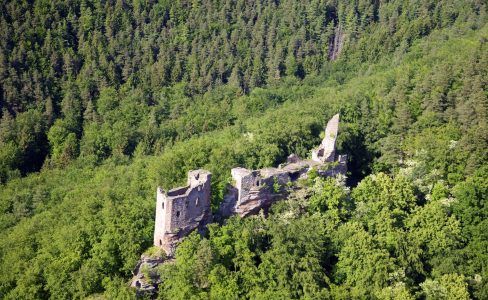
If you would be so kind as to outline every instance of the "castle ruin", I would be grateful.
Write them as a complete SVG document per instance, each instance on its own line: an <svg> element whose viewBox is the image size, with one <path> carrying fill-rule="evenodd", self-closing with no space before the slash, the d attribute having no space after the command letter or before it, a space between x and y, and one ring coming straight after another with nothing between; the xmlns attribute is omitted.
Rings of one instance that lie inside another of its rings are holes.
<svg viewBox="0 0 488 300"><path fill-rule="evenodd" d="M287 194L286 186L291 182L301 179L307 178L308 174L312 169L316 170L319 176L325 177L334 176L338 174L345 174L347 170L347 158L344 154L336 156L335 146L339 122L339 114L335 114L327 124L324 138L320 146L312 151L312 159L301 160L295 153L289 156L286 163L281 165L277 168L266 168L258 170L250 170L240 167L231 169L232 183L220 206L218 215L222 220L234 214L244 217L258 212L262 209L267 209L277 200L285 198ZM187 186L173 189L166 193L158 187L157 194L156 219L154 237L154 245L160 247L169 255L173 254L176 244L193 230L202 228L213 219L210 207L210 186L211 174L205 170L189 171Z"/></svg>
<svg viewBox="0 0 488 300"><path fill-rule="evenodd" d="M347 157L344 155L335 156L335 146L339 122L339 114L336 114L328 123L325 132L324 139L318 148L313 150L311 160L302 160L295 153L289 156L286 163L281 165L277 168L265 168L258 170L250 170L243 168L233 168L231 172L233 182L223 202L220 207L219 213L221 217L228 217L233 214L237 214L242 217L255 213L262 209L266 209L272 205L275 201L286 197L286 185L299 179L306 179L310 170L315 169L321 177L325 177L334 176L338 174L345 174L347 170Z"/></svg>

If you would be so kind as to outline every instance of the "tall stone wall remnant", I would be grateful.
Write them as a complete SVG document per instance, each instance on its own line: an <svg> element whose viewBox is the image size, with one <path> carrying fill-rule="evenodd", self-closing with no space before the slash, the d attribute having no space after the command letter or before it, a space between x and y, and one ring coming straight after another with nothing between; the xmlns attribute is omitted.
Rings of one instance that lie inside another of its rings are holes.
<svg viewBox="0 0 488 300"><path fill-rule="evenodd" d="M337 138L339 122L339 114L336 114L328 121L325 132L325 135L320 146L312 151L312 160L322 163L327 162L331 162L335 160L336 138Z"/></svg>

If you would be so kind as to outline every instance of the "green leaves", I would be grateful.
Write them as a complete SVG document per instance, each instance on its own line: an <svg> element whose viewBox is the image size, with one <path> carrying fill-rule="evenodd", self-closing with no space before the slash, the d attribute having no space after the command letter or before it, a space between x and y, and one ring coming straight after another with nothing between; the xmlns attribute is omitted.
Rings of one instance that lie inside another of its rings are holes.
<svg viewBox="0 0 488 300"><path fill-rule="evenodd" d="M50 129L48 133L48 139L50 143L51 147L51 164L54 166L65 166L71 161L78 157L79 149L79 142L74 132L70 131L69 126L67 123L66 119L58 119L53 125Z"/></svg>
<svg viewBox="0 0 488 300"><path fill-rule="evenodd" d="M384 248L375 241L374 237L363 229L358 224L350 223L340 230L346 230L347 236L342 247L338 255L339 260L336 267L336 280L349 290L350 297L355 298L371 297L373 293L389 285L389 275L395 270L394 260Z"/></svg>
<svg viewBox="0 0 488 300"><path fill-rule="evenodd" d="M265 219L260 216L251 217L244 220L234 217L221 227L211 225L209 239L202 239L193 233L178 247L175 264L166 265L163 271L162 298L188 299L194 297L222 297L226 299L247 298L260 299L281 297L319 299L329 295L325 289L328 279L323 267L327 249L324 223L318 215L300 218L284 219L282 213Z"/></svg>
<svg viewBox="0 0 488 300"><path fill-rule="evenodd" d="M366 224L369 230L378 234L383 235L403 227L404 220L415 206L417 201L411 184L405 177L397 176L394 180L382 172L365 178L353 191L351 195L355 202L357 207L355 216Z"/></svg>
<svg viewBox="0 0 488 300"><path fill-rule="evenodd" d="M451 300L460 299L464 300L471 299L467 287L466 279L463 275L453 274L446 274L436 280L427 279L421 286L426 299L442 299Z"/></svg>
<svg viewBox="0 0 488 300"><path fill-rule="evenodd" d="M352 208L348 190L343 183L342 185L334 178L327 178L324 180L319 177L314 180L315 182L311 188L312 194L309 200L310 210L319 212L326 213L328 218L336 225L345 220L350 213Z"/></svg>

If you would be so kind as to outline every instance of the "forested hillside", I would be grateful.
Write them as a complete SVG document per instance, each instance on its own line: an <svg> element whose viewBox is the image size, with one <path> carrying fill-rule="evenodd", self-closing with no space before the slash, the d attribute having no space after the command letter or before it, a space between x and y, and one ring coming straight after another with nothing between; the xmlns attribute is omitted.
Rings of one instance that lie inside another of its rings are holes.
<svg viewBox="0 0 488 300"><path fill-rule="evenodd" d="M169 188L182 183L189 169L204 168L213 172L212 203L215 209L220 202L232 167L258 168L279 164L292 152L305 158L318 142L326 119L339 111L341 117L338 147L349 156L347 181L314 179L303 183L305 190L276 205L269 217L232 218L223 226L211 225L208 237L190 236L178 249L175 263L161 269L160 299L298 299L488 299L488 167L487 163L488 51L487 4L482 0L350 1L178 1L42 1L29 1L1 1L0 7L0 299L134 298L126 282L139 256L152 244L156 185Z"/></svg>

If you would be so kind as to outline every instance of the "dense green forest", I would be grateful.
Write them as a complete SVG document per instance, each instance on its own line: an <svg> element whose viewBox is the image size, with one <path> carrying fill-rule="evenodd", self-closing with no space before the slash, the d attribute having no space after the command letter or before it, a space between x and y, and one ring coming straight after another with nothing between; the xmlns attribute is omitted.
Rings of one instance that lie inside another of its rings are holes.
<svg viewBox="0 0 488 300"><path fill-rule="evenodd" d="M81 298L132 299L136 294L127 284L137 259L152 243L156 186L169 188L184 182L187 170L202 168L212 171L212 204L215 209L221 200L232 166L255 168L277 165L293 152L305 158L320 141L324 124L335 112L342 114L338 142L339 152L348 154L348 179L312 179L304 183L304 188L273 207L269 217L230 218L223 226L212 224L206 237L191 234L178 248L174 263L161 267L160 299L488 299L488 24L488 6L484 0L345 0L268 1L232 0L132 0L96 1L80 0L2 0L0 10L0 299L66 299ZM338 53L337 37L344 41Z"/></svg>

